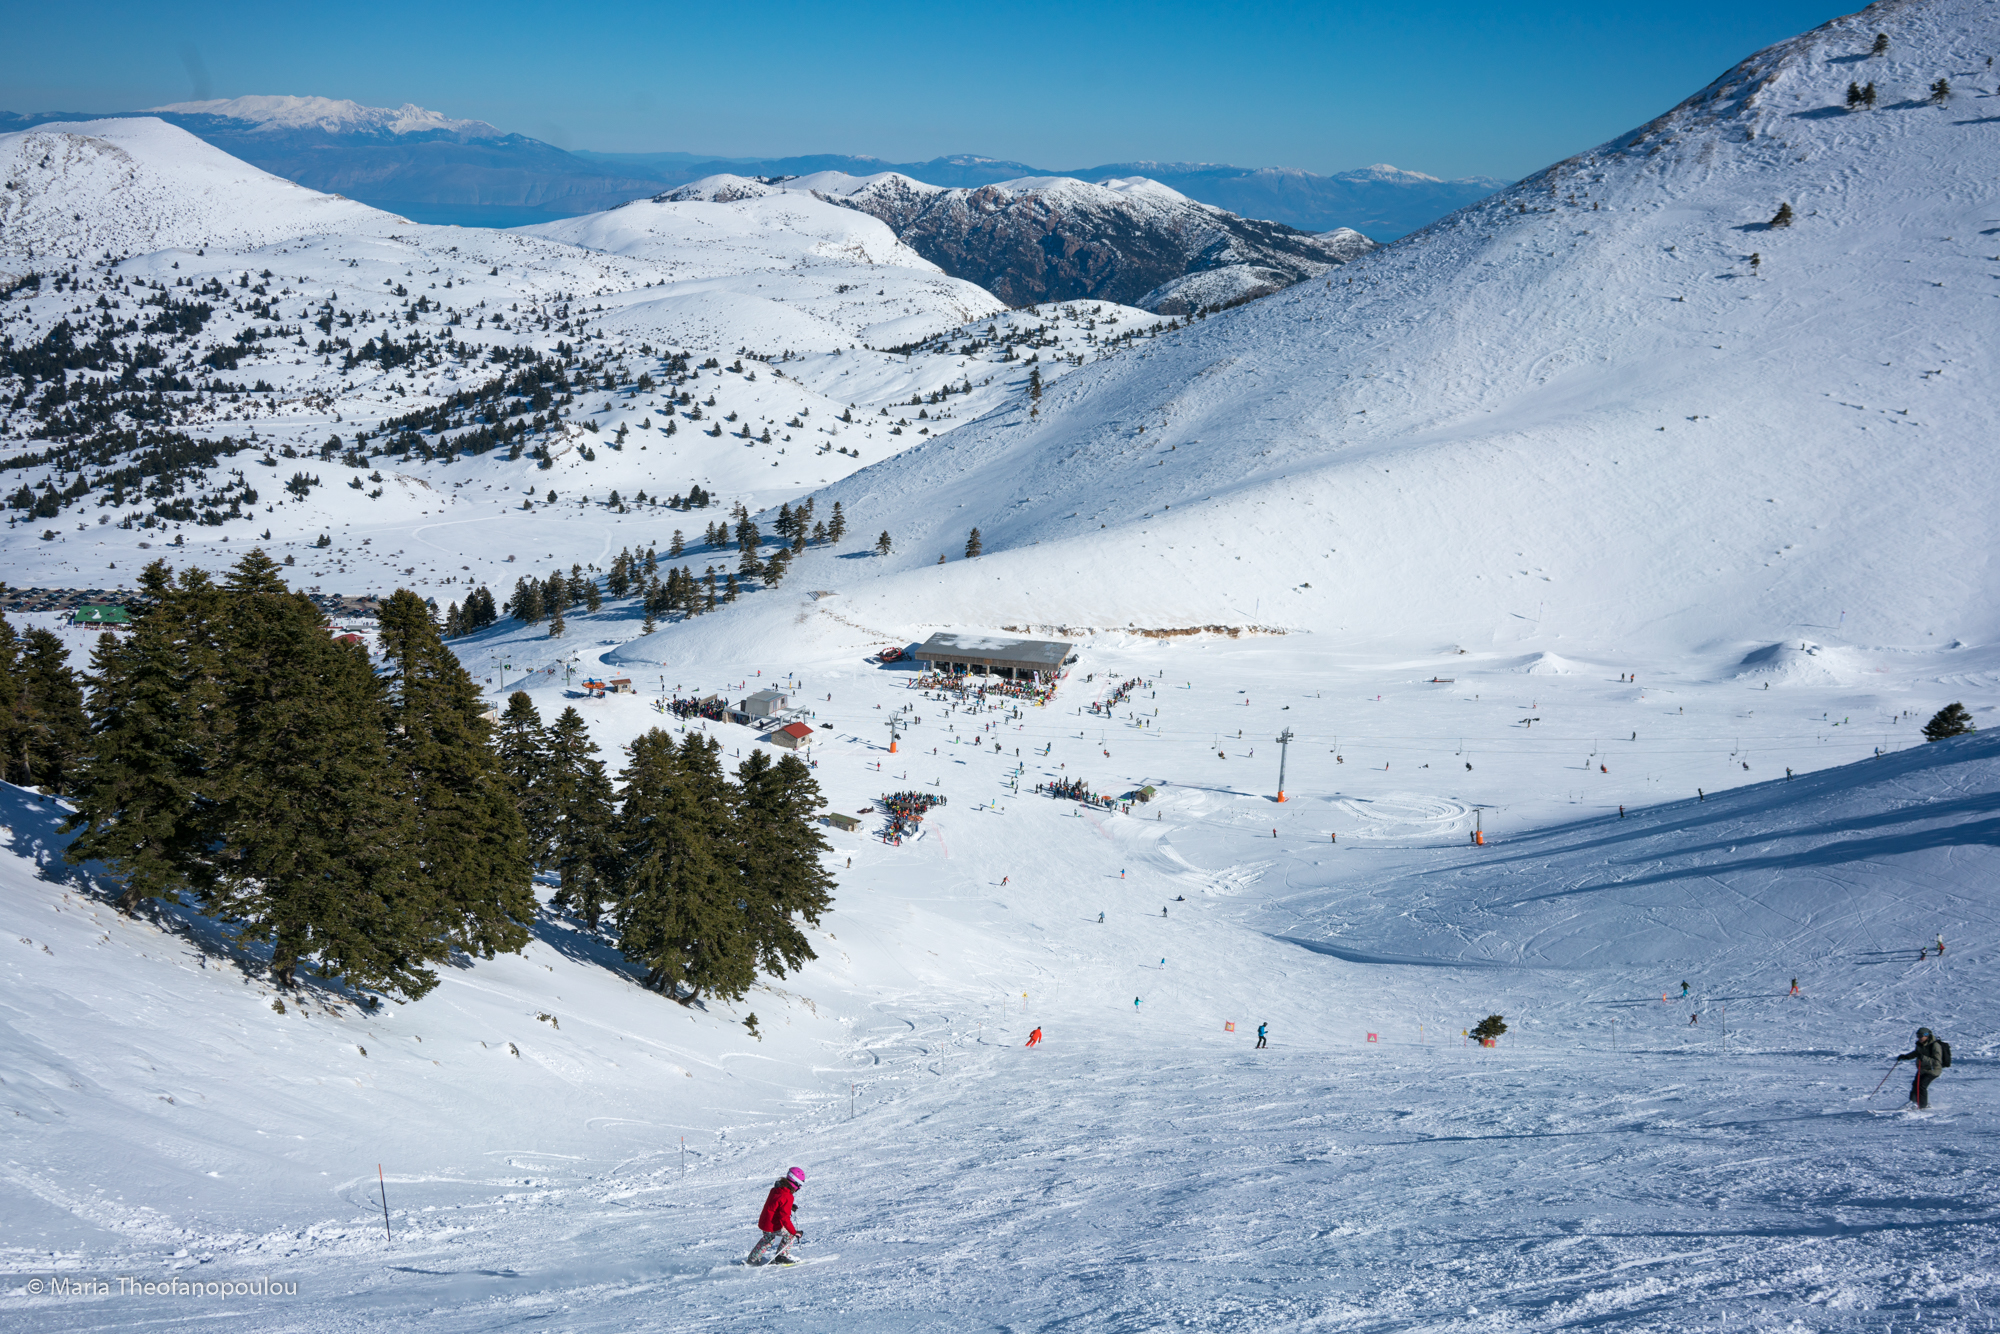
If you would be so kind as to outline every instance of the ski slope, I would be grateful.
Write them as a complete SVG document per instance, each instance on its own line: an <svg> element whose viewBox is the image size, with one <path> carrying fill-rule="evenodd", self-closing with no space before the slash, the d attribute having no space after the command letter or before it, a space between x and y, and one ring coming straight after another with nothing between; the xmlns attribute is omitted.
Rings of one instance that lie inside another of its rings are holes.
<svg viewBox="0 0 2000 1334"><path fill-rule="evenodd" d="M1664 669L1640 691L1597 663L1459 659L1447 687L1423 664L1361 664L1301 640L1097 638L1047 709L947 714L826 605L785 615L775 604L680 629L670 663L638 661L651 639L581 652L577 677L618 666L645 692L595 701L544 670L523 681L546 718L573 703L606 751L655 724L651 695L788 686L820 727L815 774L836 810L933 781L950 800L902 847L829 830L840 888L807 967L732 1004L681 1008L639 989L604 945L550 912L525 955L455 968L429 998L371 1013L320 986L277 1015L253 958L234 957L203 921L120 921L87 876L61 867L52 806L9 789L0 883L8 988L0 1061L14 1138L0 1194L13 1238L2 1300L41 1330L87 1330L251 1311L249 1302L50 1295L58 1276L296 1283L301 1297L257 1303L289 1330L484 1329L527 1318L578 1330L972 1326L1230 1329L1685 1328L1724 1318L1782 1327L1986 1328L1996 1250L1990 1064L1996 1039L1992 895L2000 740L1914 744L1914 721L1842 720L1840 709L1955 690L1989 719L1997 692L1906 670L1856 687ZM788 1165L803 1166L805 1254L838 1258L791 1274L740 1270L764 1188ZM1921 1022L1955 1044L1926 1116L1904 1116L1889 1060ZM1076 776L1110 793L1152 783L1159 796L1125 815L1031 795L1034 782ZM1572 739L1617 724L1641 732L1589 772ZM614 636L630 606L575 617L573 646ZM1459 1030L1496 1011L1511 1029L1494 1050L1465 1046ZM1106 717L1077 711L1135 674L1147 681ZM1298 729L1280 806L1270 736ZM752 729L712 723L729 763L758 743ZM885 716L906 703L920 719L887 754ZM1741 754L1756 764L1742 786L1717 791ZM373 1169L385 1172L392 1238L385 1238ZM1940 932L1946 957L1915 957Z"/></svg>

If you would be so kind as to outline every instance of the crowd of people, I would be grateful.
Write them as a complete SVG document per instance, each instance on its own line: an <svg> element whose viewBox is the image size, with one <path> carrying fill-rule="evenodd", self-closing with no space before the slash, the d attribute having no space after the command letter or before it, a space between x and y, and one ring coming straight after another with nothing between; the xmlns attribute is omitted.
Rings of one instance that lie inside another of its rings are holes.
<svg viewBox="0 0 2000 1334"><path fill-rule="evenodd" d="M1054 680L1042 681L1009 680L995 676L980 676L952 673L926 673L910 681L910 688L952 696L965 703L983 702L990 697L1005 697L1043 705L1055 696L1058 681Z"/></svg>
<svg viewBox="0 0 2000 1334"><path fill-rule="evenodd" d="M726 702L719 695L705 698L685 698L676 696L665 704L664 711L684 721L690 718L701 718L718 722L726 721Z"/></svg>
<svg viewBox="0 0 2000 1334"><path fill-rule="evenodd" d="M1134 690L1145 684L1141 678L1136 677L1128 679L1117 686L1102 700L1091 703L1087 709L1093 714L1109 715L1114 707L1128 698Z"/></svg>
<svg viewBox="0 0 2000 1334"><path fill-rule="evenodd" d="M1039 794L1045 794L1059 800L1069 800L1111 809L1119 805L1119 799L1108 795L1093 793L1083 779L1062 779L1037 784L1034 790Z"/></svg>
<svg viewBox="0 0 2000 1334"><path fill-rule="evenodd" d="M879 801L889 815L889 823L883 834L884 840L899 846L903 837L915 833L925 814L932 808L949 803L942 793L911 790L884 795Z"/></svg>

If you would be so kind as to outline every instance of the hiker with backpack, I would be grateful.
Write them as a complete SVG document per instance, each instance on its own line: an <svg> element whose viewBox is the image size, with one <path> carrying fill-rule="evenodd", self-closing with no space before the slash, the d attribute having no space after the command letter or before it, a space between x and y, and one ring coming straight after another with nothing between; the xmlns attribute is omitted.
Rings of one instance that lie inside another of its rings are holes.
<svg viewBox="0 0 2000 1334"><path fill-rule="evenodd" d="M1917 1072L1912 1083L1909 1100L1916 1103L1920 1111L1928 1109L1928 1091L1932 1082L1951 1062L1950 1045L1938 1040L1929 1028L1924 1027L1917 1030L1916 1043L1912 1051L1896 1056L1895 1061L1913 1060L1917 1061Z"/></svg>

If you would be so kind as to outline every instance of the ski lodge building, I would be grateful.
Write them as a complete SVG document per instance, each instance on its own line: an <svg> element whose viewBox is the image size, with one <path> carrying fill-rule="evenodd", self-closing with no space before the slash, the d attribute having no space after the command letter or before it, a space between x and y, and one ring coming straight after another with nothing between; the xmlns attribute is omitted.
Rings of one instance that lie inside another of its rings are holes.
<svg viewBox="0 0 2000 1334"><path fill-rule="evenodd" d="M937 632L910 654L932 672L993 675L1012 680L1032 680L1038 672L1042 680L1051 681L1068 658L1074 645L1065 642L1028 640L959 632Z"/></svg>

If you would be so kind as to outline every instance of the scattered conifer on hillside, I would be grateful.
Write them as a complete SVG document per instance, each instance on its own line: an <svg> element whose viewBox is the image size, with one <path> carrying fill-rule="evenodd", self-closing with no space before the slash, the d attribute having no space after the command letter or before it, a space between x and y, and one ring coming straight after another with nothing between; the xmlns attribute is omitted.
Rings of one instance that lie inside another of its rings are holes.
<svg viewBox="0 0 2000 1334"><path fill-rule="evenodd" d="M1863 95L1861 87L1858 82L1851 81L1847 88L1845 100L1847 108L1852 109L1861 104Z"/></svg>
<svg viewBox="0 0 2000 1334"><path fill-rule="evenodd" d="M1870 81L1863 87L1861 100L1864 105L1871 108L1875 106L1877 101L1877 91L1874 82Z"/></svg>
<svg viewBox="0 0 2000 1334"><path fill-rule="evenodd" d="M841 502L836 501L828 524L827 533L829 541L836 544L843 538L847 528L847 524L842 508Z"/></svg>
<svg viewBox="0 0 2000 1334"><path fill-rule="evenodd" d="M1969 712L1961 703L1955 702L1942 709L1927 722L1922 731L1926 741L1934 742L1976 731Z"/></svg>
<svg viewBox="0 0 2000 1334"><path fill-rule="evenodd" d="M875 544L875 550L878 556L887 556L892 550L892 539L885 529L878 538Z"/></svg>
<svg viewBox="0 0 2000 1334"><path fill-rule="evenodd" d="M1943 105L1950 98L1951 88L1948 79L1941 77L1932 84L1930 89L1932 102Z"/></svg>
<svg viewBox="0 0 2000 1334"><path fill-rule="evenodd" d="M1878 32L1875 36L1871 49L1871 55L1877 55L1886 54L1889 48L1889 39L1887 34Z"/></svg>
<svg viewBox="0 0 2000 1334"><path fill-rule="evenodd" d="M1794 218L1792 207L1788 202L1782 202L1778 211L1771 219L1768 225L1773 228L1784 228L1792 225Z"/></svg>
<svg viewBox="0 0 2000 1334"><path fill-rule="evenodd" d="M1470 1036L1479 1040L1496 1039L1509 1030L1501 1014L1492 1014L1482 1020L1470 1030Z"/></svg>
<svg viewBox="0 0 2000 1334"><path fill-rule="evenodd" d="M558 638L564 635L566 627L562 607L558 605L554 607L550 618L548 634L548 638Z"/></svg>
<svg viewBox="0 0 2000 1334"><path fill-rule="evenodd" d="M547 805L549 758L547 737L537 710L526 691L513 691L496 730L495 740L498 763L523 823L524 853L534 868L549 865L553 840L553 816Z"/></svg>
<svg viewBox="0 0 2000 1334"><path fill-rule="evenodd" d="M969 559L981 556L983 549L983 545L980 530L975 526L970 532L964 551L965 557Z"/></svg>

